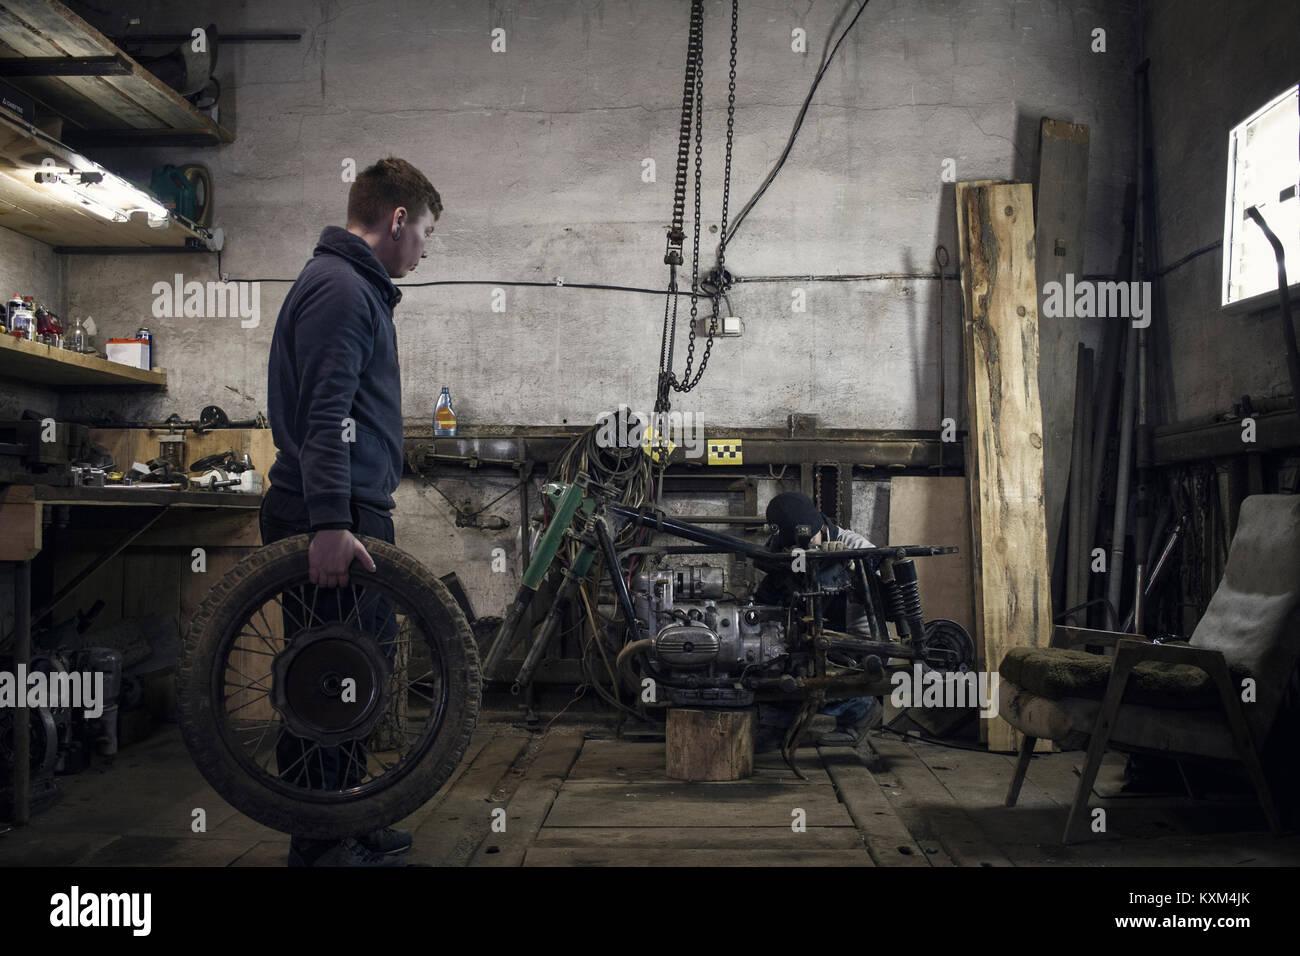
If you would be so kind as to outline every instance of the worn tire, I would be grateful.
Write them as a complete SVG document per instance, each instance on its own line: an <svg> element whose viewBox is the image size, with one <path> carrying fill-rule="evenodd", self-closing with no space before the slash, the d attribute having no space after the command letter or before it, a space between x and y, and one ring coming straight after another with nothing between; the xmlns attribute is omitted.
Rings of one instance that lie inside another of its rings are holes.
<svg viewBox="0 0 1300 956"><path fill-rule="evenodd" d="M363 834L405 818L433 797L458 767L475 726L481 702L480 664L473 633L463 612L443 583L413 557L384 541L358 536L376 563L375 576L397 594L429 634L437 634L440 651L446 662L446 704L442 723L421 754L377 791L348 801L321 802L295 798L271 788L243 766L221 732L224 702L213 671L230 630L239 627L258 599L290 577L307 580L309 536L299 535L265 546L244 559L214 587L197 611L182 645L175 681L182 737L201 774L225 800L252 819L280 831L307 838L338 839ZM354 563L352 575L370 575Z"/></svg>

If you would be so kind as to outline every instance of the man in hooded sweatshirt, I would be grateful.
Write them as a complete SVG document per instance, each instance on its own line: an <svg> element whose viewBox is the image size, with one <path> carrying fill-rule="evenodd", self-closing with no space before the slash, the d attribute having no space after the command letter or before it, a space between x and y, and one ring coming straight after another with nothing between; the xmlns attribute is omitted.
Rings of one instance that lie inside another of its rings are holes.
<svg viewBox="0 0 1300 956"><path fill-rule="evenodd" d="M810 534L809 548L819 548L830 542L842 549L875 548L866 537L850 529L837 526L821 512L808 496L797 492L784 492L771 499L766 510L767 523L775 529L768 546L774 550L785 550L798 545L798 527L805 526ZM835 729L822 734L818 743L859 745L868 730L880 724L884 705L875 697L860 697L828 702L818 713L835 719ZM761 749L774 749L795 716L798 706L776 704L760 706L757 746ZM802 588L801 578L785 573L770 573L755 590L754 601L766 604L784 603L788 591ZM869 631L869 625L863 619L851 619L847 593L829 601L823 611L823 619L828 627L842 632ZM830 564L818 573L824 587L848 584L847 573L841 565Z"/></svg>
<svg viewBox="0 0 1300 956"><path fill-rule="evenodd" d="M348 194L347 227L326 226L310 259L287 294L276 321L268 364L268 410L278 456L267 474L271 485L263 500L260 521L263 544L298 534L310 534L309 577L319 588L346 588L353 561L373 572L374 561L354 533L393 543L392 494L399 482L404 460L400 378L393 310L403 296L391 280L407 275L426 256L425 245L443 208L439 194L421 172L403 159L387 158L359 173ZM393 866L412 843L409 833L385 828L337 842L292 838L288 863L292 866ZM285 731L276 747L278 773L301 786L306 756L311 756L306 785L314 789L338 789L358 783L356 742L320 748ZM395 629L390 604L366 623L383 644Z"/></svg>

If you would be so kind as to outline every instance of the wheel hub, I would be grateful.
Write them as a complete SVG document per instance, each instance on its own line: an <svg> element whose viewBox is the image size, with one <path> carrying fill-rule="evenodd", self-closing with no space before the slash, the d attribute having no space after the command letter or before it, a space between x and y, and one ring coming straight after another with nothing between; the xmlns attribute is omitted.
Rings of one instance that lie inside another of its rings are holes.
<svg viewBox="0 0 1300 956"><path fill-rule="evenodd" d="M391 665L372 636L352 627L336 622L301 631L285 651L276 657L272 665L271 703L283 716L288 729L296 735L326 746L337 745L349 740L368 737L387 707Z"/></svg>
<svg viewBox="0 0 1300 956"><path fill-rule="evenodd" d="M964 628L951 620L937 619L925 623L924 663L934 670L966 673L975 663L974 644Z"/></svg>

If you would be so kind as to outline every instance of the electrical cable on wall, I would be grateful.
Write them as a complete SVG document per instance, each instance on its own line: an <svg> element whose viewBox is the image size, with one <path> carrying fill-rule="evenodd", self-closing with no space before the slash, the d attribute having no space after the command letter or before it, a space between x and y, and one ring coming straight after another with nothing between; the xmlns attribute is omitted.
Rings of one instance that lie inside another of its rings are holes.
<svg viewBox="0 0 1300 956"><path fill-rule="evenodd" d="M800 109L784 149L773 167L753 195L746 203L737 216L731 228L731 239L735 236L750 211L762 197L781 170L792 150L814 95L843 41L856 24L871 0L864 0L848 25L836 41L828 56L819 69Z"/></svg>

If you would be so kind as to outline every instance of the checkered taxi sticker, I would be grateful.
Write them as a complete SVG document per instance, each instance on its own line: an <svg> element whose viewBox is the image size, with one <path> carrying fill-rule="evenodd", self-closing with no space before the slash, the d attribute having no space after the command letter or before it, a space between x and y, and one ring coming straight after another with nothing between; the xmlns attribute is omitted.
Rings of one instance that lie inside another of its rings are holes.
<svg viewBox="0 0 1300 956"><path fill-rule="evenodd" d="M707 446L707 465L738 465L743 464L743 457L742 440L737 439L733 440L724 440L708 441Z"/></svg>

